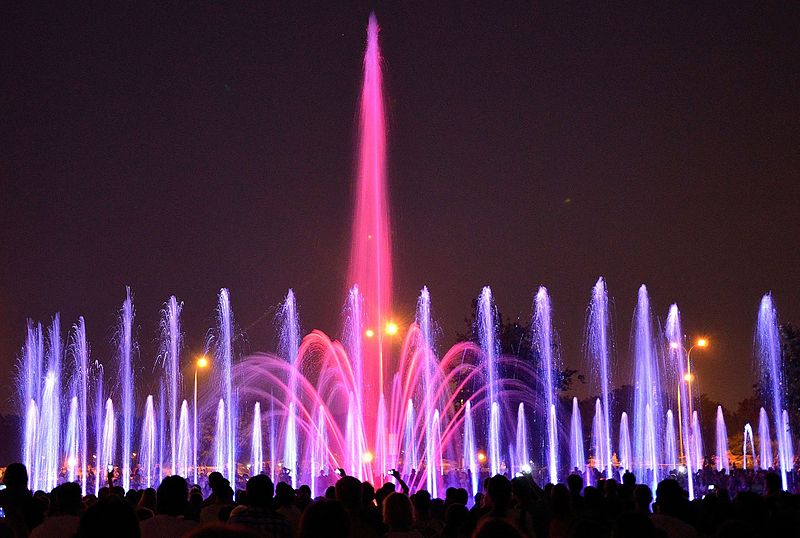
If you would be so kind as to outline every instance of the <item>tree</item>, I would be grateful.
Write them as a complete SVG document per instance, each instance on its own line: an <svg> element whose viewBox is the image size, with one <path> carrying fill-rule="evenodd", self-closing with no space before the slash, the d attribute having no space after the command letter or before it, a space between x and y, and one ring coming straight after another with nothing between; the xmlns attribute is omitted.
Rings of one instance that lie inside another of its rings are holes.
<svg viewBox="0 0 800 538"><path fill-rule="evenodd" d="M519 319L513 320L509 318L504 318L500 311L496 308L496 314L498 322L498 340L501 355L516 357L525 361L534 361L533 343L531 337L531 323L521 323ZM581 383L586 383L585 376L579 373L577 369L564 368L558 373L556 382L558 391L564 393L570 389L575 380ZM465 318L467 329L464 334L457 334L457 341L471 341L479 344L477 325L477 299L472 301L472 311L471 318ZM506 377L514 378L516 373L512 370L500 373ZM560 354L558 341L553 341L553 353Z"/></svg>
<svg viewBox="0 0 800 538"><path fill-rule="evenodd" d="M790 415L790 422L795 432L800 428L800 329L788 323L780 326L781 349L784 371L784 379L786 394L786 405Z"/></svg>

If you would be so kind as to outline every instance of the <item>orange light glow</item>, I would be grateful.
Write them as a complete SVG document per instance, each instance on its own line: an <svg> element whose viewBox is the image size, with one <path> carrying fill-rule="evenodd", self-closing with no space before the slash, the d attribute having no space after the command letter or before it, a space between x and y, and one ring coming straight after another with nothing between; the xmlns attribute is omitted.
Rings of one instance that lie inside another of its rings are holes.
<svg viewBox="0 0 800 538"><path fill-rule="evenodd" d="M372 463L374 459L374 456L372 452L366 451L368 452L363 453L362 455L362 459L363 463L368 464Z"/></svg>
<svg viewBox="0 0 800 538"><path fill-rule="evenodd" d="M699 338L695 344L699 347L704 348L709 346L709 341L705 338Z"/></svg>
<svg viewBox="0 0 800 538"><path fill-rule="evenodd" d="M204 368L208 366L209 365L209 361L208 360L205 356L201 356L200 359L199 357L196 364L198 368Z"/></svg>
<svg viewBox="0 0 800 538"><path fill-rule="evenodd" d="M397 334L399 329L397 324L394 322L389 321L391 322L387 322L385 329L386 334L391 335L395 335Z"/></svg>
<svg viewBox="0 0 800 538"><path fill-rule="evenodd" d="M373 338L375 333L374 332L372 329L367 329L365 332L365 336L368 338Z"/></svg>
<svg viewBox="0 0 800 538"><path fill-rule="evenodd" d="M477 458L480 463L485 463L487 459L487 458L486 454L482 451L479 451L477 455Z"/></svg>
<svg viewBox="0 0 800 538"><path fill-rule="evenodd" d="M691 374L688 373L684 375L684 380L688 383L693 381L694 376Z"/></svg>

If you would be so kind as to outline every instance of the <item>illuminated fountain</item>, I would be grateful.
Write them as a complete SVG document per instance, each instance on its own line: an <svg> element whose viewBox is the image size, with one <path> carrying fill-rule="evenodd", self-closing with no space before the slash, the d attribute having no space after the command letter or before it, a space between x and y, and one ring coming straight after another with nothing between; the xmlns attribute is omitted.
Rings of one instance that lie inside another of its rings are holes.
<svg viewBox="0 0 800 538"><path fill-rule="evenodd" d="M690 500L694 500L694 474L697 470L695 459L695 450L692 441L692 429L689 392L686 376L687 375L684 358L683 335L680 318L680 313L677 305L673 304L669 310L665 330L667 341L669 342L668 353L669 364L672 370L676 373L678 386L677 395L677 407L681 437L678 442L683 448L683 460L687 470L687 486Z"/></svg>
<svg viewBox="0 0 800 538"><path fill-rule="evenodd" d="M600 277L593 288L588 325L588 343L590 370L594 376L595 386L600 387L600 398L597 403L593 433L595 440L595 456L599 469L604 470L607 478L612 478L613 474L612 464L611 419L610 420L612 406L610 389L612 382L610 365L611 359L610 323L607 291L604 279Z"/></svg>
<svg viewBox="0 0 800 538"><path fill-rule="evenodd" d="M663 477L659 464L662 458L663 420L664 415L658 352L654 335L647 289L643 284L639 290L637 306L634 321L633 359L634 369L634 406L633 410L634 430L633 440L634 446L634 468L641 481L651 486L651 490L655 492L658 481Z"/></svg>
<svg viewBox="0 0 800 538"><path fill-rule="evenodd" d="M570 465L578 474L583 474L586 459L584 451L583 430L580 412L578 404L578 399L574 397L572 400L572 410L570 430Z"/></svg>
<svg viewBox="0 0 800 538"><path fill-rule="evenodd" d="M763 295L759 309L756 333L756 348L757 360L761 373L762 389L768 396L768 404L774 421L778 452L778 459L777 466L780 471L783 489L787 489L788 485L787 473L792 467L793 463L789 458L792 447L792 441L789 435L788 421L784 425L783 414L785 409L786 389L783 378L784 374L781 355L777 313L774 307L771 294ZM769 424L764 420L764 427L767 440L769 437ZM765 410L762 408L761 418L766 416ZM766 455L763 448L762 455ZM763 427L760 423L759 430Z"/></svg>
<svg viewBox="0 0 800 538"><path fill-rule="evenodd" d="M440 348L429 289L421 288L411 324L399 327L394 317L386 161L386 127L377 21L370 17L358 122L359 143L355 204L349 265L343 300L343 325L338 339L315 329L303 336L295 293L289 289L280 307L278 351L241 357L229 290L219 290L215 326L206 345L214 374L195 400L180 373L188 367L181 329L182 304L172 295L164 304L160 318L160 348L157 358L140 358L135 338L135 319L131 290L127 288L120 312L114 357L105 366L92 359L82 317L71 330L65 355L58 315L46 332L40 324L29 323L19 369L20 412L24 421L22 455L35 489L53 489L61 475L96 493L105 483L106 466L112 465L124 487L157 487L164 475L177 473L197 480L217 469L239 487L247 474L267 473L275 480L309 484L314 495L322 494L335 468L378 485L389 479L388 470L395 469L415 488L425 488L436 496L452 485L466 487L474 497L488 474L530 472L542 482L563 480L573 468L587 472L589 451L597 471L610 478L630 469L651 487L685 461L690 496L694 497L694 474L704 462L699 417L692 411L686 350L677 306L671 306L663 336L653 320L646 286L639 288L632 334L632 376L619 376L618 383L634 382L633 402L612 401L613 342L606 282L600 277L592 288L586 328L586 358L595 395L590 447L576 398L570 407L560 388L562 367L550 295L545 287L538 287L532 304L529 357L504 356L500 320L490 287L482 288L476 300L474 340ZM759 310L757 347L784 479L792 457L790 428L783 391L776 316L768 295ZM759 421L760 467L773 466L767 410L762 409ZM718 410L717 464L725 467L724 420ZM136 372L151 367L154 374L138 379ZM756 461L750 429L750 454Z"/></svg>
<svg viewBox="0 0 800 538"><path fill-rule="evenodd" d="M750 449L749 453L751 456L752 468L757 469L757 462L752 427L750 423L746 423L744 427L743 436L743 469L748 469L747 463L748 445Z"/></svg>
<svg viewBox="0 0 800 538"><path fill-rule="evenodd" d="M728 436L723 414L722 407L718 405L716 415L716 467L718 471L725 470L726 472L730 472L730 466L728 452Z"/></svg>

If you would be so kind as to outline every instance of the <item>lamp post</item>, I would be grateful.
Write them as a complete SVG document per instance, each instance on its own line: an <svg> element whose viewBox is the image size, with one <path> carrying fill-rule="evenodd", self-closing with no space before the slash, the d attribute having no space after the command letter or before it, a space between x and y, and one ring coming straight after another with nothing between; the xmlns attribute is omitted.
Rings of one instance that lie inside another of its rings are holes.
<svg viewBox="0 0 800 538"><path fill-rule="evenodd" d="M677 388L677 399L680 446L681 458L685 459L683 443L682 426L681 395L680 386L681 382L687 383L687 392L689 412L689 419L691 422L693 415L693 401L691 389L694 378L691 372L691 352L697 347L706 349L709 345L709 340L706 338L698 338L688 351L678 342L670 342L670 349L683 349L686 353L686 372L683 377L679 382Z"/></svg>
<svg viewBox="0 0 800 538"><path fill-rule="evenodd" d="M205 368L209 365L209 360L204 356L200 356L195 363L194 382L193 420L193 457L194 479L194 484L198 484L198 465L197 458L198 448L197 437L198 439L197 431L198 427L197 412L198 377L198 370Z"/></svg>

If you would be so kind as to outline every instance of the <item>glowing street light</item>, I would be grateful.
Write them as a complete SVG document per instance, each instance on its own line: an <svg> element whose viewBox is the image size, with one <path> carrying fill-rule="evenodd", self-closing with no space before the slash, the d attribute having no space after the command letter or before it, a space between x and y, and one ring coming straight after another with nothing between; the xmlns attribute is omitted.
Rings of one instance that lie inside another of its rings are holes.
<svg viewBox="0 0 800 538"><path fill-rule="evenodd" d="M689 420L690 422L693 415L693 408L692 387L695 377L691 371L691 352L696 347L704 349L708 348L710 344L709 338L699 337L695 342L687 351L680 342L669 342L670 349L675 350L682 349L686 354L686 369L682 381L686 383L688 394ZM677 392L679 433L680 437L680 445L681 457L684 458L683 436L682 431L681 392L680 381Z"/></svg>
<svg viewBox="0 0 800 538"><path fill-rule="evenodd" d="M365 336L368 338L373 338L375 334L373 330L371 329L367 329L365 332Z"/></svg>
<svg viewBox="0 0 800 538"><path fill-rule="evenodd" d="M697 339L687 352L687 367L686 374L684 378L688 386L689 407L690 417L693 415L693 402L691 388L691 383L694 379L691 370L691 363L690 359L692 351L697 347L704 349L708 348L710 344L707 338L702 337Z"/></svg>
<svg viewBox="0 0 800 538"><path fill-rule="evenodd" d="M394 321L390 321L386 323L385 330L386 334L392 336L397 334L399 329L397 323L393 322Z"/></svg>
<svg viewBox="0 0 800 538"><path fill-rule="evenodd" d="M193 456L194 478L194 484L198 483L197 450L197 438L198 422L197 415L198 383L198 370L207 368L210 363L207 357L204 355L196 359L194 377L194 394L193 417L194 426L193 431Z"/></svg>

